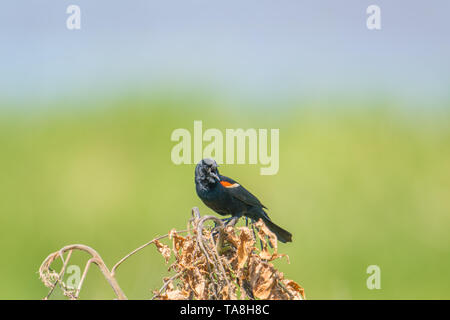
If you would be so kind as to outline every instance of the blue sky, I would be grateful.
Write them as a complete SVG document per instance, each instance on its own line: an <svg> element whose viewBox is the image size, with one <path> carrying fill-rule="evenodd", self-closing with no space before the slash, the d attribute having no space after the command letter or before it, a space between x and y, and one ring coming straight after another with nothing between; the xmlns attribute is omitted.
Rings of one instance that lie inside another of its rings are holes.
<svg viewBox="0 0 450 320"><path fill-rule="evenodd" d="M45 99L73 93L82 93L131 87L149 91L162 85L195 86L212 88L226 95L262 96L303 95L314 97L328 94L341 93L348 95L383 94L411 100L449 98L450 78L450 2L445 0L425 1L390 1L336 0L308 1L283 0L211 1L167 0L163 1L141 0L128 1L86 0L17 0L2 2L0 9L0 72L0 95L9 99L32 97ZM370 32L366 27L366 8L371 4L380 5L382 30ZM66 9L71 3L81 7L81 30L69 31L66 27Z"/></svg>

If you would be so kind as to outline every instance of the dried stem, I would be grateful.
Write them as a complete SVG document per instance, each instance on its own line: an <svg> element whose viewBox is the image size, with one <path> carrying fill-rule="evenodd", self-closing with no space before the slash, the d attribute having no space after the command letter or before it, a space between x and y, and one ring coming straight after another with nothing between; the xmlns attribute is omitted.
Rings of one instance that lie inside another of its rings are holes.
<svg viewBox="0 0 450 320"><path fill-rule="evenodd" d="M146 243L135 249L125 256L114 265L111 271L112 276L115 276L115 273L118 267L126 260L133 255L139 251L143 249L149 245L154 243L156 241L169 237L169 233L165 235L161 236L154 239ZM189 231L187 230L180 230L182 231L177 231L177 233L185 233Z"/></svg>

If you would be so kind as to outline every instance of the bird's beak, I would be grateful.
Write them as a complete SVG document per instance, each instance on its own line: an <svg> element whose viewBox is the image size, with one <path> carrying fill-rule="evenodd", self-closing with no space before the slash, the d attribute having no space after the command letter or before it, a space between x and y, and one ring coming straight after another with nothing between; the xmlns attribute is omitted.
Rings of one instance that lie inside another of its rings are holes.
<svg viewBox="0 0 450 320"><path fill-rule="evenodd" d="M210 172L211 176L213 176L217 181L221 181L220 180L219 176L215 173L214 172Z"/></svg>

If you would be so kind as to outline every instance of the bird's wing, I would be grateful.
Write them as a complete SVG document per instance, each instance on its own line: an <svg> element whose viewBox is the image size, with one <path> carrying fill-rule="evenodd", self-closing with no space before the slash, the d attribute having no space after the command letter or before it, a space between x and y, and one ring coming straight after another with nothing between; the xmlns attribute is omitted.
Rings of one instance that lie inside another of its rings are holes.
<svg viewBox="0 0 450 320"><path fill-rule="evenodd" d="M230 178L220 175L220 183L224 188L230 194L234 197L249 205L268 209L252 194L237 182Z"/></svg>

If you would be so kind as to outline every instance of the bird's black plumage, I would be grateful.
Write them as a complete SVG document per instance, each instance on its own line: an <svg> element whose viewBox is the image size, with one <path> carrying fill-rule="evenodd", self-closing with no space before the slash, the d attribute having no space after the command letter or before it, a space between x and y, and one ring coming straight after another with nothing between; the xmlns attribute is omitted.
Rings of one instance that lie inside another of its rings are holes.
<svg viewBox="0 0 450 320"><path fill-rule="evenodd" d="M217 167L216 161L207 158L200 161L197 165L195 171L195 180L197 196L210 208L219 214L224 215L230 215L237 218L244 216L248 217L255 221L262 219L268 228L277 235L278 241L285 242L292 242L292 234L273 223L264 210L265 206L252 194L237 182L235 180L219 174Z"/></svg>

